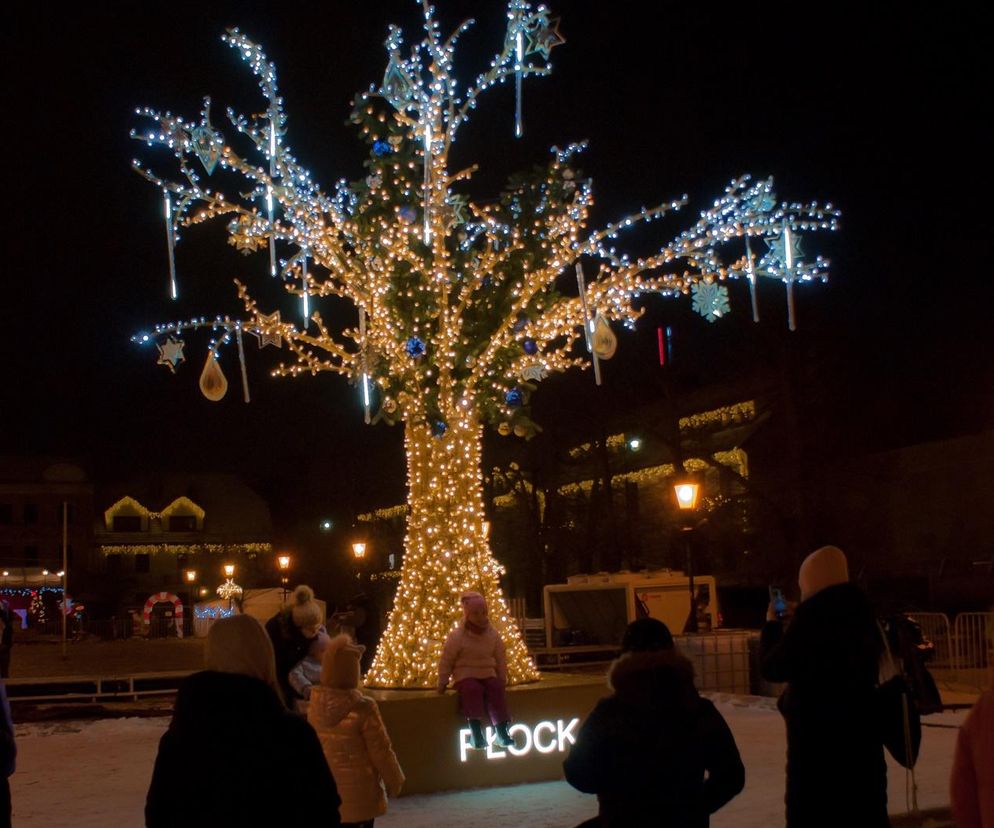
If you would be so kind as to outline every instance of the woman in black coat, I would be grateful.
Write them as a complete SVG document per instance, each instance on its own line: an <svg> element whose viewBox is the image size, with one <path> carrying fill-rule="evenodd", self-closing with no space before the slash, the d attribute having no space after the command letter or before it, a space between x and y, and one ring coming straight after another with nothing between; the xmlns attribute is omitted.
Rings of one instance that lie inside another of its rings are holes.
<svg viewBox="0 0 994 828"><path fill-rule="evenodd" d="M874 696L883 644L870 603L859 588L849 583L845 555L836 547L824 547L809 555L802 565L799 576L802 599L787 630L771 611L761 636L762 674L768 681L788 683L778 703L787 728L787 763L786 808L788 828L819 828L823 827L872 828L888 826L886 766L880 729L874 715Z"/></svg>
<svg viewBox="0 0 994 828"><path fill-rule="evenodd" d="M631 826L677 828L707 828L711 815L738 794L744 786L744 770L733 736L721 715L710 701L700 697L694 686L692 664L675 650L668 628L656 619L640 619L629 626L623 646L624 653L609 670L609 683L615 694L600 701L584 723L564 765L566 780L578 790L598 795L600 827Z"/></svg>
<svg viewBox="0 0 994 828"><path fill-rule="evenodd" d="M315 638L323 628L324 612L315 599L313 590L309 586L299 585L293 592L289 604L266 622L265 629L271 640L275 658L277 680L284 698L292 707L294 701L303 698L289 683L289 673L308 653Z"/></svg>
<svg viewBox="0 0 994 828"><path fill-rule="evenodd" d="M340 799L317 736L307 721L288 712L278 692L272 646L261 624L250 616L236 616L215 622L208 637L207 670L188 677L178 692L173 719L160 742L144 812L148 828L176 828L180 826L253 825L281 825L286 824L338 826Z"/></svg>

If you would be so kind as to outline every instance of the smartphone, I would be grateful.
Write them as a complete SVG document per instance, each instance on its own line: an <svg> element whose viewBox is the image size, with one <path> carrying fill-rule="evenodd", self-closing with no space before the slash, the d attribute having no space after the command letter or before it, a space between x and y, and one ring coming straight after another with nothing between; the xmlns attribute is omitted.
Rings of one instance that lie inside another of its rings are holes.
<svg viewBox="0 0 994 828"><path fill-rule="evenodd" d="M783 618L787 610L787 603L782 589L778 586L770 585L769 590L770 600L777 618Z"/></svg>

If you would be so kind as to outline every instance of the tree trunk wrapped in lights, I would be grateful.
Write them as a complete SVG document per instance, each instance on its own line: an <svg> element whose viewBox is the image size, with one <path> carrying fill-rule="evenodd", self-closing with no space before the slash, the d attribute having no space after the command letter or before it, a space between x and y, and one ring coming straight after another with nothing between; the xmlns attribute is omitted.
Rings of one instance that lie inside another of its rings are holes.
<svg viewBox="0 0 994 828"><path fill-rule="evenodd" d="M451 627L460 592L472 589L481 592L489 603L491 620L507 643L509 680L514 683L536 678L536 674L505 603L498 580L503 568L490 556L483 504L480 453L482 427L467 405L467 413L455 417L443 435L436 437L428 425L407 424L405 435L408 465L409 503L410 507L401 580L386 633L366 680L368 685L434 686L441 644Z"/></svg>
<svg viewBox="0 0 994 828"><path fill-rule="evenodd" d="M277 91L274 67L256 45L235 29L223 39L250 64L268 104L264 113L247 117L228 111L228 118L258 161L241 156L211 122L208 99L197 122L143 108L153 127L132 133L138 141L171 148L182 176L167 180L136 160L135 168L164 191L172 294L178 291L173 250L183 228L220 216L228 217L229 242L244 253L267 249L271 270L301 302L301 324L261 309L246 285L236 282L246 315L166 324L134 339L159 343L160 361L173 369L183 360L180 333L200 329L213 330L212 353L249 331L263 344L287 344L293 358L273 371L278 375L331 372L344 375L360 387L368 420L404 424L409 476L409 519L401 583L369 680L379 686L432 687L442 640L459 616L459 593L469 588L485 594L493 620L508 644L511 681L520 682L537 676L499 590L500 565L491 556L484 527L480 456L483 426L528 439L539 428L530 418L529 398L548 373L584 366L595 319L633 324L641 312L633 303L640 294L694 295L695 308L711 322L728 311L727 278L764 276L793 282L827 278L826 259L802 259L799 241L802 232L835 229L837 213L829 205L777 203L770 180L735 179L693 226L646 258L631 259L611 246L620 231L679 209L685 198L641 210L595 233L585 229L593 202L592 185L574 165L584 145L554 149L546 164L511 177L497 200L474 202L466 191L475 167L450 172L449 150L482 93L503 80L549 74L549 50L563 41L547 8L510 0L503 48L474 83L461 92L453 68L454 47L468 22L442 41L432 7L424 0L424 39L403 58L401 32L392 26L386 43L389 59L382 85L356 97L351 118L370 150L366 176L352 183L340 182L330 196L319 189L288 148L283 103ZM328 299L348 300L358 311L357 327L332 332L314 305ZM250 189L231 198L204 183L215 169L244 176ZM560 278L585 258L596 269L575 293ZM748 239L765 241L766 251L757 260Z"/></svg>

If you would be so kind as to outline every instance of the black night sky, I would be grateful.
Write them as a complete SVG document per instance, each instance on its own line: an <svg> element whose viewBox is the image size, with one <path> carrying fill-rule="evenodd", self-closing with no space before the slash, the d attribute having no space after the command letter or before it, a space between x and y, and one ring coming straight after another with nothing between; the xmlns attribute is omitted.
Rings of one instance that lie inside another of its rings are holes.
<svg viewBox="0 0 994 828"><path fill-rule="evenodd" d="M553 51L554 74L525 84L525 138L513 140L511 88L492 94L456 145L482 168L472 192L493 192L513 170L543 160L550 145L591 139L582 170L594 178L599 225L632 209L687 193L691 206L652 232L675 235L737 174L774 175L783 199L830 201L843 210L841 233L816 243L834 261L830 283L798 289L798 334L827 367L824 403L838 450L865 451L990 428L994 419L989 212L990 134L981 135L980 112L991 95L981 76L981 22L955 6L904 4L893 14L843 4L739 5L559 0L566 45ZM4 29L5 125L4 295L0 303L7 382L0 412L0 454L55 454L82 458L96 477L117 479L159 469L240 470L274 502L313 514L398 502L404 481L400 429L363 427L358 395L336 376L291 381L268 378L276 354L247 341L252 404L242 403L233 348L222 363L231 384L226 400L210 404L196 388L207 341L187 336L187 362L174 377L128 338L154 323L238 311L232 277L263 283L266 256L244 258L225 243L222 226L190 229L176 251L181 301L168 300L165 235L158 192L128 168L136 154L166 173L170 159L129 139L136 105L149 105L195 117L204 94L214 97L215 125L224 130L223 108L257 112L261 101L249 72L218 36L234 24L263 45L277 66L289 119L288 143L322 183L361 175L364 150L346 123L351 95L383 77L386 24L395 21L414 35L420 6L411 0L331 3L82 3L62 13L45 4L19 4ZM732 284L733 316L712 326L690 311L689 302L653 301L642 333L621 335L619 359L607 366L605 397L614 407L634 405L654 388L656 324L674 324L678 347L697 379L730 380L747 360L759 361L785 328L782 285L763 285L761 325L752 326L746 285ZM479 23L462 52L462 79L472 79L503 37L502 3L437 0L446 30L473 12ZM567 422L592 397L587 373L543 387L544 416ZM632 249L645 249L652 239L639 236Z"/></svg>

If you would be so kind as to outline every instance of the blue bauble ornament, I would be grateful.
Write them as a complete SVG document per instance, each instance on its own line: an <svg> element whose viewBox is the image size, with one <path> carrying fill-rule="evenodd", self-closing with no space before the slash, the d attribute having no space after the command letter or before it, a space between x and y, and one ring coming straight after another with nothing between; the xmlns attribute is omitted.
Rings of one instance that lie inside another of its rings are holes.
<svg viewBox="0 0 994 828"><path fill-rule="evenodd" d="M523 395L520 389L514 388L507 392L505 399L508 406L513 407L520 407L524 401Z"/></svg>
<svg viewBox="0 0 994 828"><path fill-rule="evenodd" d="M418 213L417 208L411 205L403 205L398 210L398 217L401 222L407 225L413 224L417 219Z"/></svg>
<svg viewBox="0 0 994 828"><path fill-rule="evenodd" d="M443 421L439 420L431 423L431 431L433 436L437 438L443 436L447 429L447 424Z"/></svg>
<svg viewBox="0 0 994 828"><path fill-rule="evenodd" d="M378 157L382 157L391 154L393 150L391 146L387 141L378 140L373 143L373 153Z"/></svg>
<svg viewBox="0 0 994 828"><path fill-rule="evenodd" d="M528 338L523 341L523 348L526 354L530 355L534 355L538 351L538 347L536 343L533 339Z"/></svg>
<svg viewBox="0 0 994 828"><path fill-rule="evenodd" d="M420 358L426 353L426 346L424 342L417 337L410 337L407 341L405 348L408 354L413 358Z"/></svg>

